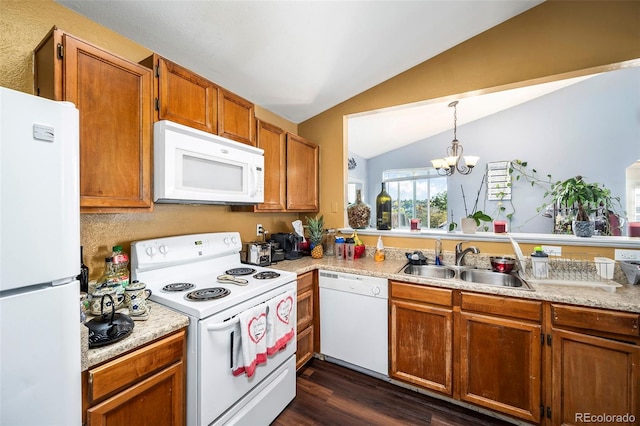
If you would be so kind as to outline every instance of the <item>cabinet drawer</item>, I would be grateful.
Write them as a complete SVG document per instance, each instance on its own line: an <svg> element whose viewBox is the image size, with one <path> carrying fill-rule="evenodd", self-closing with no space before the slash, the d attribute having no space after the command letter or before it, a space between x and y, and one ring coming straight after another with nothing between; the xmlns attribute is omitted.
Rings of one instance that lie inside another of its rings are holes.
<svg viewBox="0 0 640 426"><path fill-rule="evenodd" d="M422 285L394 281L390 281L391 286L391 290L390 294L391 298L398 298L427 303L448 306L452 306L452 300L453 290L430 287Z"/></svg>
<svg viewBox="0 0 640 426"><path fill-rule="evenodd" d="M639 324L640 320L640 314L610 311L596 309L571 306L556 305L552 304L552 324L555 326L563 326L617 334L631 336L640 336Z"/></svg>
<svg viewBox="0 0 640 426"><path fill-rule="evenodd" d="M519 299L508 297L493 296L480 294L461 292L461 309L465 311L472 311L504 316L532 321L541 322L542 318L542 302Z"/></svg>
<svg viewBox="0 0 640 426"><path fill-rule="evenodd" d="M297 290L299 294L309 289L313 288L314 281L315 271L310 271L312 272L305 273L297 276Z"/></svg>
<svg viewBox="0 0 640 426"><path fill-rule="evenodd" d="M129 386L135 382L166 367L183 358L185 349L184 344L185 331L181 331L152 344L95 368L88 370L88 397L90 402L101 398L111 393Z"/></svg>
<svg viewBox="0 0 640 426"><path fill-rule="evenodd" d="M313 356L314 350L314 337L313 328L314 327L310 326L305 329L299 332L297 336L296 361L296 369L298 369L308 361Z"/></svg>

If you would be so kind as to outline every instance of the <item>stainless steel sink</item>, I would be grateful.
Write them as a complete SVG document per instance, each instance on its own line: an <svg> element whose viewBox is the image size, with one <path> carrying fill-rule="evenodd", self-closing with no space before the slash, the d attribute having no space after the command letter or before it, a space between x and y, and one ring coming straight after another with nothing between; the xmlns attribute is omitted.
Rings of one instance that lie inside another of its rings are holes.
<svg viewBox="0 0 640 426"><path fill-rule="evenodd" d="M413 275L418 275L423 277L436 278L446 278L444 279L454 278L456 274L454 269L450 268L446 266L426 265L408 265L403 269L403 273Z"/></svg>
<svg viewBox="0 0 640 426"><path fill-rule="evenodd" d="M519 276L516 275L477 269L467 270L461 271L459 276L461 280L474 283L505 287L511 287L526 290L533 290L526 281L522 280Z"/></svg>

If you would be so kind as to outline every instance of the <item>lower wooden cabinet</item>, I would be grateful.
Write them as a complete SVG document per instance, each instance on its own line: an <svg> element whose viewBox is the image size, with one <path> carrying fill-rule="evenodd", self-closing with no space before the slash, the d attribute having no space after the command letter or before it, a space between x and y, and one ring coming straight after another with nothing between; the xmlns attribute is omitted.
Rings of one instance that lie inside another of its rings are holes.
<svg viewBox="0 0 640 426"><path fill-rule="evenodd" d="M317 303L318 299L317 294L317 275L316 270L297 276L297 336L296 369L298 369L311 359L316 350L317 346L315 342L316 338L319 334L315 330L317 322Z"/></svg>
<svg viewBox="0 0 640 426"><path fill-rule="evenodd" d="M390 376L394 378L451 396L453 391L452 381L453 363L453 312L451 306L453 290L438 289L412 284L390 281L390 288L390 349L391 355ZM400 299L408 296L412 301Z"/></svg>
<svg viewBox="0 0 640 426"><path fill-rule="evenodd" d="M539 422L541 401L542 347L541 340L542 302L462 292L458 336L459 337L460 383L460 399L529 421Z"/></svg>
<svg viewBox="0 0 640 426"><path fill-rule="evenodd" d="M297 346L296 353L296 369L299 369L311 359L317 348L316 340L318 335L316 328L318 323L317 319L318 311L318 283L316 270L304 274L298 275L298 292L296 334L297 337L296 342Z"/></svg>
<svg viewBox="0 0 640 426"><path fill-rule="evenodd" d="M99 366L94 367L83 373L83 423L89 426L102 425L102 426L137 425L145 426L168 425L176 426L185 424L185 331L183 330Z"/></svg>
<svg viewBox="0 0 640 426"><path fill-rule="evenodd" d="M553 425L577 425L594 422L593 417L606 414L612 417L597 424L637 424L640 420L640 366L639 315L635 314L569 306L551 305L551 320L552 328L548 344L551 354L551 370L550 403L547 407L548 422Z"/></svg>
<svg viewBox="0 0 640 426"><path fill-rule="evenodd" d="M640 419L640 314L615 311L433 287L405 282L390 281L390 335L391 377L426 390L489 409L534 424L552 425L609 424L636 424ZM608 416L599 421L597 416Z"/></svg>

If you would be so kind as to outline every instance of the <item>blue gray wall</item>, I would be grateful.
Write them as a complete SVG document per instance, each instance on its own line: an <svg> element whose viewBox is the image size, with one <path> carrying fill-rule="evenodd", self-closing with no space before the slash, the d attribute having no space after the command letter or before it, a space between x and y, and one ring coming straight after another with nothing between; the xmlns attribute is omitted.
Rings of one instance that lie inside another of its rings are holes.
<svg viewBox="0 0 640 426"><path fill-rule="evenodd" d="M457 174L449 178L448 187L449 209L453 211L456 223L464 214L460 185L464 186L468 210L472 208L487 162L521 159L525 161L541 175L551 174L554 181L561 180L580 174L588 181L604 183L614 194L620 196L624 209L625 169L640 158L640 68L630 68L602 74L515 107L458 127L457 135L467 154L480 156L480 161L471 175L463 176ZM423 167L430 165L430 159L442 157L452 138L451 130L368 160L368 200L375 200L380 184L383 169ZM536 209L544 203L543 191L519 180L513 186L512 206L506 201L507 212L515 210L511 227L512 232L528 232L544 233L552 231L552 221L537 214ZM487 201L483 190L478 208L490 214L496 210L496 201ZM458 114L465 106L461 103Z"/></svg>

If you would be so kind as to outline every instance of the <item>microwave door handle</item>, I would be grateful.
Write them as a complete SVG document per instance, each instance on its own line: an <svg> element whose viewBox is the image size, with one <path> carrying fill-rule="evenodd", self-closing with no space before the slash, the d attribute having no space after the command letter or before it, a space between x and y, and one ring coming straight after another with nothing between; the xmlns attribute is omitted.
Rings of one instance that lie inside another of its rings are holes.
<svg viewBox="0 0 640 426"><path fill-rule="evenodd" d="M251 173L250 172L251 177L250 181L251 187L251 191L250 195L251 197L255 197L257 193L257 179L258 181L257 174L257 167L252 165L250 169Z"/></svg>

